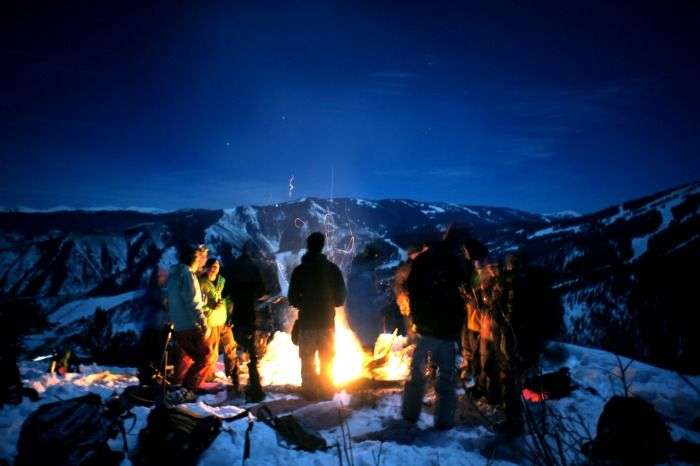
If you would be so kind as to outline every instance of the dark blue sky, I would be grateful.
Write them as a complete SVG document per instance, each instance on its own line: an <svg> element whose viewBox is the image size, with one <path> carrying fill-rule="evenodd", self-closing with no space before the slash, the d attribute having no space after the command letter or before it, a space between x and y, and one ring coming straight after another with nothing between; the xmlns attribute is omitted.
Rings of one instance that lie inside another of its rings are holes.
<svg viewBox="0 0 700 466"><path fill-rule="evenodd" d="M295 176L294 196L386 198L395 197L514 207L539 212L573 209L585 212L700 178L700 7L680 2L482 2L325 2L166 2L162 4L87 2L81 6L42 6L28 4L15 14L5 16L0 34L3 66L0 93L0 205L45 208L55 206L147 206L165 208L202 207L213 208L288 200L288 178Z"/></svg>

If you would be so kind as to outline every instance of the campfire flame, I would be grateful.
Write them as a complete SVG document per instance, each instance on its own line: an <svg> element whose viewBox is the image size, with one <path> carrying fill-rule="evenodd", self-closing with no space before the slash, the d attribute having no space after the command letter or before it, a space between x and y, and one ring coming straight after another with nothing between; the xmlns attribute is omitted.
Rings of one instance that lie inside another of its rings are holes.
<svg viewBox="0 0 700 466"><path fill-rule="evenodd" d="M406 337L399 335L397 331L392 334L380 334L375 343L373 354L364 350L359 340L349 325L344 308L337 308L335 320L335 358L333 366L333 384L339 388L361 378L371 378L377 380L402 380L407 377L411 361L410 353L413 347L407 345ZM263 385L301 385L301 366L298 347L292 343L290 334L285 332L276 332L268 346L266 353L260 362L259 369Z"/></svg>
<svg viewBox="0 0 700 466"><path fill-rule="evenodd" d="M367 356L354 332L350 329L344 307L336 309L335 322L335 358L333 366L333 382L336 387L342 386L354 380L367 375L365 368L367 361Z"/></svg>

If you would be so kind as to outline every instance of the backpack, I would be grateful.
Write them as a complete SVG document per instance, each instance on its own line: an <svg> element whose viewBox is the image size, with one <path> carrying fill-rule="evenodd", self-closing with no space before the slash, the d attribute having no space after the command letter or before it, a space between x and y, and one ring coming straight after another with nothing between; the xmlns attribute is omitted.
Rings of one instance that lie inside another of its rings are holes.
<svg viewBox="0 0 700 466"><path fill-rule="evenodd" d="M310 452L314 452L318 450L326 450L328 447L324 438L317 432L304 426L292 415L286 415L277 417L272 414L267 406L261 406L258 410L258 418L276 431L278 442L281 446L288 448Z"/></svg>
<svg viewBox="0 0 700 466"><path fill-rule="evenodd" d="M112 409L107 405L103 405L102 400L97 394L91 393L81 397L49 403L39 407L23 422L17 447L18 454L14 463L19 466L44 465L118 466L122 461L124 453L111 450L107 444L108 440L116 437L120 431L124 436L124 446L126 451L126 441L123 425L124 411Z"/></svg>
<svg viewBox="0 0 700 466"><path fill-rule="evenodd" d="M169 407L163 404L159 404L150 413L147 420L147 424L139 434L138 448L130 458L134 465L159 465L164 464L195 465L199 457L220 433L222 423L221 419L215 416L198 417L175 407Z"/></svg>
<svg viewBox="0 0 700 466"><path fill-rule="evenodd" d="M593 460L615 460L622 461L626 464L643 465L649 465L668 460L673 443L667 427L664 421L651 404L640 398L614 396L606 403L598 421L596 429L596 438L583 447Z"/></svg>
<svg viewBox="0 0 700 466"><path fill-rule="evenodd" d="M570 375L570 371L568 367L562 367L556 371L552 372L535 375L526 379L524 385L524 389L528 390L540 400L544 399L559 399L568 396L573 390L572 380Z"/></svg>

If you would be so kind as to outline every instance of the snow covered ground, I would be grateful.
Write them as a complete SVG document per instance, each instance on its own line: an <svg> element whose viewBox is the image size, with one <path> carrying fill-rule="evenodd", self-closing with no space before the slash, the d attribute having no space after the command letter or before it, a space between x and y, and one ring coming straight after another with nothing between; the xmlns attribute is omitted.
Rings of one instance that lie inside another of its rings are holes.
<svg viewBox="0 0 700 466"><path fill-rule="evenodd" d="M317 420L330 421L342 411L341 404L349 408L347 422L350 434L356 441L352 443L352 456L356 465L399 464L403 466L433 464L439 465L524 464L526 460L510 457L509 461L487 458L480 453L481 449L496 438L484 426L461 425L447 432L439 432L431 430L432 416L424 410L417 428L407 441L390 441L368 440L375 433L395 424L399 416L401 393L399 388L377 390L372 400L352 399L360 395L337 394L333 402L318 403L301 408L308 413L315 411ZM41 404L94 392L105 398L137 382L134 369L93 366L81 366L81 372L63 376L45 373L47 363L21 362L20 368L25 385L37 389L42 399L34 404L26 398L17 406L9 405L0 410L0 459L13 460L21 426L26 417ZM546 371L566 365L579 388L566 398L548 402L550 407L564 414L579 413L592 433L607 398L623 392L617 358L612 353L555 342L550 345L549 357L544 363ZM689 428L693 417L700 413L700 397L691 385L700 386L700 377L683 378L672 372L636 362L626 371L630 392L651 402L668 421L674 439L686 438L700 443L700 435ZM252 431L252 453L247 465L289 464L312 465L339 464L338 450L310 454L279 447L274 430L261 422L256 422ZM247 421L243 419L228 424L200 459L201 465L227 465L241 461ZM211 407L223 394L202 396L190 408L226 416L238 409L232 406ZM131 450L136 445L138 433L145 424L149 408L137 407L132 410L138 419L127 437ZM342 443L342 431L338 425L320 430L329 444ZM277 390L267 396L266 403L292 402L297 399L295 395ZM110 444L117 451L123 447L119 438ZM127 421L127 429L131 428L131 421ZM130 465L128 458L123 464Z"/></svg>

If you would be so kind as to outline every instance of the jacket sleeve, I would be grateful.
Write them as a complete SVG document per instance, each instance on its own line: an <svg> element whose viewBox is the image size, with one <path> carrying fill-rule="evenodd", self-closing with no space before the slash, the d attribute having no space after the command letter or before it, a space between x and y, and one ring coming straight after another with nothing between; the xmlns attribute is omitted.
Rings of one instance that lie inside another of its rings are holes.
<svg viewBox="0 0 700 466"><path fill-rule="evenodd" d="M187 303L186 306L189 307L193 315L194 322L202 327L206 327L206 317L204 313L204 305L201 298L201 293L198 297L198 291L199 287L195 285L195 280L190 273L184 273L181 277L181 282L180 291L183 299L183 303Z"/></svg>
<svg viewBox="0 0 700 466"><path fill-rule="evenodd" d="M346 287L342 273L338 267L334 264L334 306L338 307L343 305L345 301L347 292L346 291Z"/></svg>
<svg viewBox="0 0 700 466"><path fill-rule="evenodd" d="M292 274L288 291L288 301L290 305L294 307L299 308L301 301L301 291L299 288L299 275L298 268L295 268Z"/></svg>

